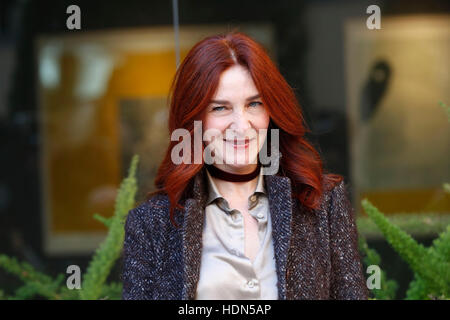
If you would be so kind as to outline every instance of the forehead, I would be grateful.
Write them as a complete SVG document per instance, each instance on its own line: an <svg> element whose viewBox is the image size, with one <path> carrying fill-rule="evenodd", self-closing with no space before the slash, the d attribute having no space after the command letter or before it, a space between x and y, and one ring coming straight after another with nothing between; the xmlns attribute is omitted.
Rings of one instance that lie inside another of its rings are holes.
<svg viewBox="0 0 450 320"><path fill-rule="evenodd" d="M250 74L247 69L239 65L235 65L224 71L221 75L219 82L217 91L214 97L216 99L238 99L242 98L245 99L250 96L258 94L258 91Z"/></svg>

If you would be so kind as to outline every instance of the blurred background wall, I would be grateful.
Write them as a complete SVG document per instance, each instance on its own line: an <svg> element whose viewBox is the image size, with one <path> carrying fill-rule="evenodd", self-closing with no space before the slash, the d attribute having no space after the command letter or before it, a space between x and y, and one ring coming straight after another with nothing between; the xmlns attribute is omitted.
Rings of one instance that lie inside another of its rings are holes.
<svg viewBox="0 0 450 320"><path fill-rule="evenodd" d="M140 153L138 202L153 188L153 178L165 145L168 89L176 68L172 8L172 1L59 1L3 0L0 5L0 164L0 252L15 256L50 274L63 272L68 265L77 264L84 270L94 249L103 238L106 230L91 214L98 213L107 216L112 214L116 189L127 170L132 154ZM312 133L307 136L322 154L327 170L343 175L350 186L353 204L359 214L359 200L366 195L386 213L431 211L445 214L450 211L449 199L439 192L440 182L449 181L449 127L443 111L436 107L438 100L449 103L449 5L447 1L327 1L196 1L180 0L178 4L181 59L198 40L208 35L236 28L249 34L264 45L290 85L294 88ZM406 285L412 275L384 241L373 238L368 243L378 249L388 264L388 272ZM68 30L66 8L74 3L81 8L81 30ZM366 8L374 3L381 8L381 30L368 30ZM15 280L0 272L0 285L5 288L16 286ZM433 234L420 238L424 245L431 242ZM121 271L119 265L111 276L117 279ZM411 159L411 154L421 154L417 159ZM409 80L416 85L408 88ZM412 19L401 26L405 18Z"/></svg>

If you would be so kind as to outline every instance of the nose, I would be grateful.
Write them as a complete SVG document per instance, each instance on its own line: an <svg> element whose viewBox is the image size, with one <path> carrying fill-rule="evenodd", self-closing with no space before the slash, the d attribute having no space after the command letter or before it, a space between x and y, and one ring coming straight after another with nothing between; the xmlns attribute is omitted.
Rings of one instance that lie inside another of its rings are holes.
<svg viewBox="0 0 450 320"><path fill-rule="evenodd" d="M233 117L232 123L230 124L229 129L233 132L234 132L237 137L244 137L250 128L252 127L250 122L246 113L241 110L234 112Z"/></svg>

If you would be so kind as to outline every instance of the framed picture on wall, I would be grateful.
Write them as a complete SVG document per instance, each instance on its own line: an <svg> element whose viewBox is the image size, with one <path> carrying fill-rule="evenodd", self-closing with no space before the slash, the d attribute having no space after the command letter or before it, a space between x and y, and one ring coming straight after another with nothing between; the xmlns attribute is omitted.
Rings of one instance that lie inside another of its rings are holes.
<svg viewBox="0 0 450 320"><path fill-rule="evenodd" d="M380 30L369 30L361 19L350 19L345 26L345 53L347 93L347 108L349 119L351 173L353 185L355 207L361 210L360 201L366 197L384 213L433 212L450 213L450 197L446 195L442 187L443 183L450 181L450 124L439 102L450 102L449 77L450 57L450 15L397 16L383 17Z"/></svg>

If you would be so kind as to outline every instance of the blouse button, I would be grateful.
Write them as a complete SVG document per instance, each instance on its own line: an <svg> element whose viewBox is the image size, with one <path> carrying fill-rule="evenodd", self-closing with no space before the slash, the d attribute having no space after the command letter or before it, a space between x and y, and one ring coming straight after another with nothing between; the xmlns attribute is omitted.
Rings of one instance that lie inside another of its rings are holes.
<svg viewBox="0 0 450 320"><path fill-rule="evenodd" d="M251 201L255 201L256 199L256 195L252 195L250 198Z"/></svg>
<svg viewBox="0 0 450 320"><path fill-rule="evenodd" d="M257 216L257 217L261 219L265 216L261 213L258 213Z"/></svg>

